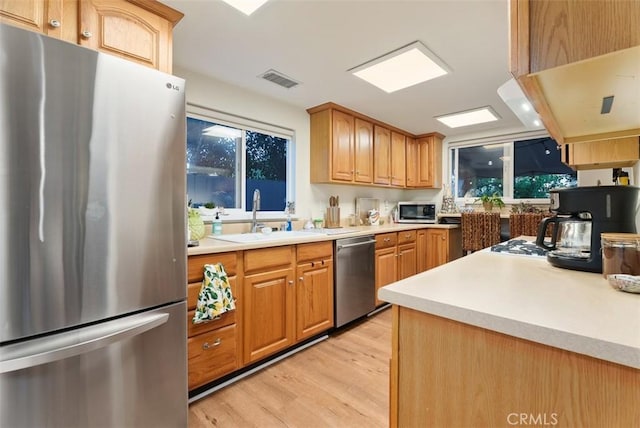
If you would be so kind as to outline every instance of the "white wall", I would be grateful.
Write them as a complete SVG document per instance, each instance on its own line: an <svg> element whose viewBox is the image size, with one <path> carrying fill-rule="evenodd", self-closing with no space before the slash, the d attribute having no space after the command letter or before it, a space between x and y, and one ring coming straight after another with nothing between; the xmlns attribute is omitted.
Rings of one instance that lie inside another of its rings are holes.
<svg viewBox="0 0 640 428"><path fill-rule="evenodd" d="M186 93L187 102L211 109L293 130L295 134L296 160L296 179L295 190L296 212L302 219L325 212L330 195L340 195L341 217L345 218L355 211L355 199L361 197L381 199L381 209L386 199L390 210L398 200L424 200L437 202L439 207L440 199L438 190L409 191L362 186L310 184L310 125L309 116L305 109L287 104L279 101L193 72L176 66L173 73L187 80Z"/></svg>

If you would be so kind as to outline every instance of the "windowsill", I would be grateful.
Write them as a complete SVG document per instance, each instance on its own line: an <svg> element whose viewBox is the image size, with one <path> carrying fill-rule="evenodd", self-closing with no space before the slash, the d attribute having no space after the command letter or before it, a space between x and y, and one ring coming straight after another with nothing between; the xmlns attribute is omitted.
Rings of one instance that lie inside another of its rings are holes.
<svg viewBox="0 0 640 428"><path fill-rule="evenodd" d="M248 212L244 213L238 212L224 212L226 213L220 216L222 223L249 223L253 221L252 213ZM259 212L256 216L257 222L285 222L287 219L287 215L281 212ZM215 215L201 215L202 220L206 223L212 223L215 218ZM290 220L295 221L299 220L299 216L292 215Z"/></svg>

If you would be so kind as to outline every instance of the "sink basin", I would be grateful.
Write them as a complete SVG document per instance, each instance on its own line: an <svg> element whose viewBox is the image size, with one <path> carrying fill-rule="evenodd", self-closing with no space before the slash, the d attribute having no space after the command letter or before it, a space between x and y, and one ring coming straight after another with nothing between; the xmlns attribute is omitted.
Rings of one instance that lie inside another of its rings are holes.
<svg viewBox="0 0 640 428"><path fill-rule="evenodd" d="M224 235L210 235L210 237L219 240L237 243L267 242L271 242L301 237L309 237L326 235L325 233L318 231L276 231L266 234L261 232L253 233L223 234Z"/></svg>

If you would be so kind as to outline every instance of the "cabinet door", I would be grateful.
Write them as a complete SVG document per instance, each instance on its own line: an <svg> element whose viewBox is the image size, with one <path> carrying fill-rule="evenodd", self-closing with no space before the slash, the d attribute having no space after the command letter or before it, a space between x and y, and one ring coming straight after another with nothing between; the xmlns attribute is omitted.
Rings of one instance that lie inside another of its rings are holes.
<svg viewBox="0 0 640 428"><path fill-rule="evenodd" d="M571 167L578 170L597 169L619 167L629 167L634 165L640 157L640 146L638 136L600 141L586 142L567 144L561 145L561 150L562 161Z"/></svg>
<svg viewBox="0 0 640 428"><path fill-rule="evenodd" d="M397 280L397 268L398 264L397 259L397 248L394 246L375 251L375 275L376 297L375 301L377 306L385 302L378 299L377 296L378 289L384 286L394 282Z"/></svg>
<svg viewBox="0 0 640 428"><path fill-rule="evenodd" d="M416 269L418 273L425 271L429 268L427 262L427 247L428 245L427 230L423 229L417 231L416 238Z"/></svg>
<svg viewBox="0 0 640 428"><path fill-rule="evenodd" d="M431 229L427 230L427 269L430 269L439 266L448 262L449 244L447 230Z"/></svg>
<svg viewBox="0 0 640 428"><path fill-rule="evenodd" d="M434 187L434 150L433 137L428 137L426 138L421 138L417 144L417 160L418 164L417 173L418 173L417 182L418 187Z"/></svg>
<svg viewBox="0 0 640 428"><path fill-rule="evenodd" d="M417 273L416 260L416 243L415 242L398 246L398 280L403 279L416 274Z"/></svg>
<svg viewBox="0 0 640 428"><path fill-rule="evenodd" d="M293 269L290 268L245 276L244 281L243 307L244 315L244 363L248 364L288 347L294 343L294 315L293 311L294 297L294 284Z"/></svg>
<svg viewBox="0 0 640 428"><path fill-rule="evenodd" d="M416 139L410 137L406 137L406 187L416 187L418 182L418 155L417 144Z"/></svg>
<svg viewBox="0 0 640 428"><path fill-rule="evenodd" d="M389 185L391 181L391 134L389 129L375 125L374 128L374 183L377 184Z"/></svg>
<svg viewBox="0 0 640 428"><path fill-rule="evenodd" d="M355 120L355 181L359 183L372 183L373 179L373 123L357 118Z"/></svg>
<svg viewBox="0 0 640 428"><path fill-rule="evenodd" d="M77 34L78 22L77 15L78 11L77 2L74 0L0 0L0 22L20 27L28 30L45 34L51 37L60 38L73 43L77 43Z"/></svg>
<svg viewBox="0 0 640 428"><path fill-rule="evenodd" d="M87 47L115 55L171 74L172 64L172 58L171 45L173 24L167 19L128 1L116 0L81 0L80 5L80 44Z"/></svg>
<svg viewBox="0 0 640 428"><path fill-rule="evenodd" d="M406 187L406 146L405 135L391 131L391 185L401 187Z"/></svg>
<svg viewBox="0 0 640 428"><path fill-rule="evenodd" d="M332 114L332 152L331 159L332 179L342 181L353 181L354 165L354 116L333 109Z"/></svg>
<svg viewBox="0 0 640 428"><path fill-rule="evenodd" d="M302 340L327 330L333 326L333 264L331 259L322 259L297 266L297 274L298 278L296 292L296 341Z"/></svg>

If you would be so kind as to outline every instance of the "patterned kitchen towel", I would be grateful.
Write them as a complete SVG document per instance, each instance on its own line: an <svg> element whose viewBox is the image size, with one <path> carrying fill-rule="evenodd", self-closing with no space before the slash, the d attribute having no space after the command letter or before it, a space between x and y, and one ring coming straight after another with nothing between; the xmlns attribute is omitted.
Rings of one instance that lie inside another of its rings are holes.
<svg viewBox="0 0 640 428"><path fill-rule="evenodd" d="M235 304L228 278L223 266L220 262L216 264L204 264L204 278L198 298L194 317L192 323L197 324L212 321L216 317L224 313L235 309Z"/></svg>

